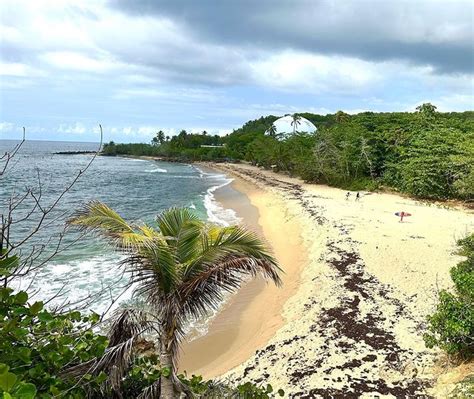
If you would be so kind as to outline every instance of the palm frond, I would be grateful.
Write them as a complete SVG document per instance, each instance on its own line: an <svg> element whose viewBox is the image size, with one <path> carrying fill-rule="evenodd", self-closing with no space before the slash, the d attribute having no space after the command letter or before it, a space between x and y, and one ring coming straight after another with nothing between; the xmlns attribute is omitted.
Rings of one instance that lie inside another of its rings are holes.
<svg viewBox="0 0 474 399"><path fill-rule="evenodd" d="M191 222L199 222L198 217L190 210L186 208L170 208L162 213L157 217L157 221L159 228L161 232L164 236L171 237L175 239L179 238L182 228Z"/></svg>
<svg viewBox="0 0 474 399"><path fill-rule="evenodd" d="M184 264L198 256L202 249L200 249L202 240L207 234L207 226L203 222L191 221L182 226L179 237L177 237L175 247L177 259L180 264Z"/></svg>
<svg viewBox="0 0 474 399"><path fill-rule="evenodd" d="M268 250L266 244L254 233L244 228L235 226L231 227L211 226L207 230L207 235L202 235L201 253L191 262L187 266L177 293L181 300L184 317L199 317L206 316L210 309L215 309L221 303L224 293L236 291L248 276L254 277L258 274L278 285L282 284L279 275L282 271L279 267L276 260Z"/></svg>
<svg viewBox="0 0 474 399"><path fill-rule="evenodd" d="M111 316L111 323L108 329L109 348L124 342L129 339L140 334L140 333L149 328L153 328L159 331L159 325L154 316L148 312L142 309L127 308L123 309L119 309Z"/></svg>
<svg viewBox="0 0 474 399"><path fill-rule="evenodd" d="M179 281L179 274L176 266L177 260L173 248L170 248L166 242L154 241L148 243L140 249L138 254L130 257L125 261L128 265L131 276L130 284L136 286L135 290L136 294L143 296L153 303L160 304L155 299L172 291Z"/></svg>
<svg viewBox="0 0 474 399"><path fill-rule="evenodd" d="M131 363L131 361L133 354L134 345L138 339L136 335L114 346L107 348L103 356L65 369L61 374L64 377L78 379L82 377L86 374L98 375L102 371L108 371L114 367L123 371L124 372Z"/></svg>
<svg viewBox="0 0 474 399"><path fill-rule="evenodd" d="M62 371L61 375L68 378L79 379L88 374L97 375L103 371L108 375L105 384L115 391L119 390L124 376L131 365L136 355L136 346L143 334L152 330L159 331L159 327L155 318L146 311L129 308L116 311L109 332L109 345L102 356L83 363L77 364Z"/></svg>
<svg viewBox="0 0 474 399"><path fill-rule="evenodd" d="M224 293L231 293L236 291L245 280L247 276L254 277L259 274L278 285L281 285L281 280L279 276L279 269L270 261L266 259L258 259L251 256L228 255L210 264L202 266L200 273L196 273L180 286L178 294L182 301L182 312L184 318L195 317L195 318L204 317L208 315L209 310L216 309L222 301Z"/></svg>
<svg viewBox="0 0 474 399"><path fill-rule="evenodd" d="M219 262L229 256L247 257L251 257L257 260L264 260L269 264L271 264L277 273L282 271L277 264L276 260L268 250L267 244L254 233L242 227L234 226L230 227L210 226L206 235L202 235L201 252L188 265L183 279L185 280L204 269L202 265L208 265L214 262Z"/></svg>
<svg viewBox="0 0 474 399"><path fill-rule="evenodd" d="M73 215L67 222L70 225L78 226L80 228L84 230L90 230L99 231L104 234L115 235L121 234L133 231L132 227L119 215L113 210L105 204L99 201L91 201Z"/></svg>

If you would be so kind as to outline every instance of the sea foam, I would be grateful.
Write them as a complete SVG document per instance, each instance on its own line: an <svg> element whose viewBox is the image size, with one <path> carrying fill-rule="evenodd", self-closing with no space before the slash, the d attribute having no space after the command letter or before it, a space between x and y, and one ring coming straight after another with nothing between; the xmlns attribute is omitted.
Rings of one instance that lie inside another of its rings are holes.
<svg viewBox="0 0 474 399"><path fill-rule="evenodd" d="M155 169L151 169L145 170L145 172L150 173L167 173L167 170L166 169L158 168L153 168Z"/></svg>
<svg viewBox="0 0 474 399"><path fill-rule="evenodd" d="M216 199L214 194L217 190L222 188L231 183L234 179L229 178L224 174L206 172L196 167L195 168L199 173L200 178L209 179L216 182L216 184L210 187L207 191L204 197L204 205L207 211L208 221L225 226L239 223L240 219L236 214L234 210L230 208L224 208Z"/></svg>

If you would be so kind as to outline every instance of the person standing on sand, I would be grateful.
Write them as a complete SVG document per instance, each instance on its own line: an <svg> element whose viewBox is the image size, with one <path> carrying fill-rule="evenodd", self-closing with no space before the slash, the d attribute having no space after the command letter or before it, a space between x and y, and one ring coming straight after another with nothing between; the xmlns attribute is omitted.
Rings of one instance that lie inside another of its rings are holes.
<svg viewBox="0 0 474 399"><path fill-rule="evenodd" d="M398 222L403 222L403 217L405 216L405 212L401 211L400 214L400 221Z"/></svg>
<svg viewBox="0 0 474 399"><path fill-rule="evenodd" d="M348 200L350 196L350 192L347 192L346 195L345 199Z"/></svg>
<svg viewBox="0 0 474 399"><path fill-rule="evenodd" d="M356 201L359 201L360 197L360 193L358 192L357 191L356 197Z"/></svg>

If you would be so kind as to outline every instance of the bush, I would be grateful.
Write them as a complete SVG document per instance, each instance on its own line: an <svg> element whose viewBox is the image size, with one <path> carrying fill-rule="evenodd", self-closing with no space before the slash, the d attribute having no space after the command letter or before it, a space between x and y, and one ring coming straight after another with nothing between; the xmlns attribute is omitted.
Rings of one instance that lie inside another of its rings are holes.
<svg viewBox="0 0 474 399"><path fill-rule="evenodd" d="M92 327L98 320L98 315L83 316L80 312L76 311L59 314L46 310L42 302L28 303L28 294L24 291L15 292L9 287L0 289L0 398L7 399L53 398L59 395L63 398L86 398L103 399L111 397L111 392L103 383L108 376L103 373L94 376L85 374L80 381L64 378L61 373L65 368L103 355L108 343L107 338L92 331ZM193 375L190 379L184 375L179 375L180 380L192 393L201 397L258 398L263 399L284 395L281 389L274 395L272 385L258 385L247 383L236 386L212 381L204 381L202 377ZM163 375L167 375L166 370L161 368L156 354L137 357L125 376L120 392L123 398L135 398L147 387L151 385Z"/></svg>
<svg viewBox="0 0 474 399"><path fill-rule="evenodd" d="M45 309L43 303L39 301L30 304L28 294L24 291L15 292L9 287L0 288L0 393L5 398L27 399L32 398L51 398L61 393L66 398L85 397L86 393L84 386L76 386L74 381L67 381L61 377L61 371L67 365L87 361L97 356L101 356L107 345L106 337L93 333L90 327L99 319L97 315L84 316L79 312L68 312L61 314L55 314ZM89 389L101 383L106 376L100 375L93 378L86 375L84 380Z"/></svg>
<svg viewBox="0 0 474 399"><path fill-rule="evenodd" d="M461 262L456 266L451 269L451 277L454 283L454 293L442 290L439 295L439 302L435 313L428 317L429 326L428 331L424 336L426 345L431 348L437 346L441 348L451 355L456 355L466 359L474 358L474 233L457 243L460 247L459 254L467 257L467 259Z"/></svg>

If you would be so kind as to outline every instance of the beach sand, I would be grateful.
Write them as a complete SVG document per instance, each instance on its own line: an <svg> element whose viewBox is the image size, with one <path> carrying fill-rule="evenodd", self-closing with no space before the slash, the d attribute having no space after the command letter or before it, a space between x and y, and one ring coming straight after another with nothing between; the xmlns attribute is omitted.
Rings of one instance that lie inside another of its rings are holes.
<svg viewBox="0 0 474 399"><path fill-rule="evenodd" d="M236 295L232 296L221 311L209 324L208 333L192 340L184 345L180 363L181 370L208 378L216 377L239 365L252 356L257 348L263 347L283 324L282 309L286 300L296 292L301 268L306 263L305 250L302 242L298 224L291 221L285 221L285 215L279 212L283 204L275 207L275 202L281 200L261 189L241 179L237 179L229 185L215 192L216 199L227 208L234 209L238 217L242 219L242 224L257 233L268 242L284 271L281 276L284 288L280 288L260 278L246 282Z"/></svg>
<svg viewBox="0 0 474 399"><path fill-rule="evenodd" d="M355 192L346 200L345 191L325 186L305 184L301 181L250 166L221 164L212 166L235 177L232 189L245 194L247 203L240 198L232 203L233 194L216 198L226 206L234 207L241 218L263 235L272 247L285 272L283 288L266 286L260 281L245 285L210 324L208 334L185 345L181 363L182 370L208 377L220 376L237 381L263 382L285 390L287 396L302 398L325 397L423 397L428 394L437 397L445 397L435 382L434 362L439 352L426 349L422 337L426 317L435 307L437 290L451 286L449 271L461 258L455 255L456 241L474 230L474 214L464 209L443 207L385 193L362 193L360 201L355 201ZM395 214L398 210L413 214L401 223Z"/></svg>

